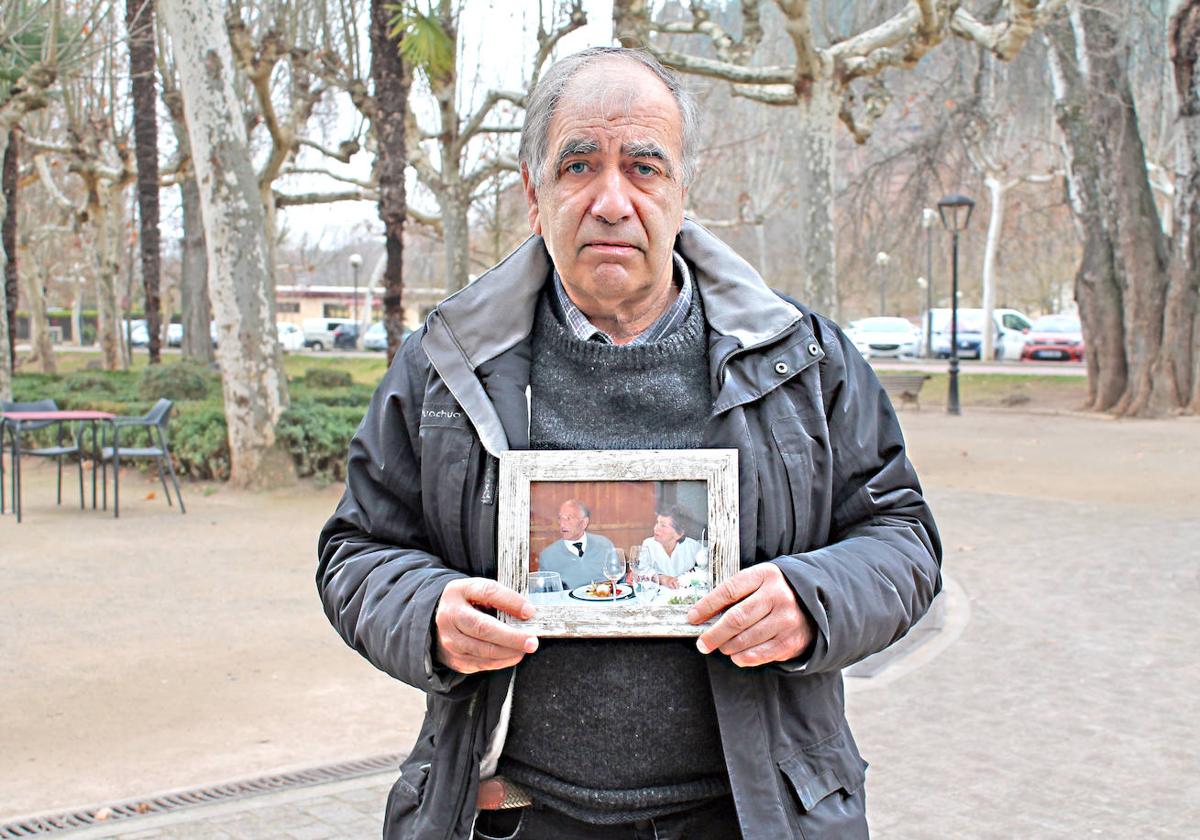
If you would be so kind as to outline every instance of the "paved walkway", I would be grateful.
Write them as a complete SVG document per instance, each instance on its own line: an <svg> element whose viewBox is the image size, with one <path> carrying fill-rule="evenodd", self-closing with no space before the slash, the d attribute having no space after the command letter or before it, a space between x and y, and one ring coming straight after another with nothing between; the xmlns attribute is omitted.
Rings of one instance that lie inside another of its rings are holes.
<svg viewBox="0 0 1200 840"><path fill-rule="evenodd" d="M847 697L851 723L869 762L869 813L875 840L1102 838L1186 838L1200 836L1200 786L1197 782L1196 721L1200 719L1200 637L1195 628L1200 595L1200 517L1195 516L1195 477L1200 471L1200 424L1186 420L1163 426L1080 421L1057 423L1031 418L1027 436L1013 435L1011 418L981 414L959 425L933 414L906 416L905 423L946 541L946 568L965 599L943 612L948 647L933 640L866 679L853 680ZM281 793L77 832L72 838L376 838L390 773L349 782ZM1020 482L983 464L987 435L1004 437L1003 462L1019 465L1040 452L1039 469ZM1144 472L1153 466L1162 477L1149 481Z"/></svg>

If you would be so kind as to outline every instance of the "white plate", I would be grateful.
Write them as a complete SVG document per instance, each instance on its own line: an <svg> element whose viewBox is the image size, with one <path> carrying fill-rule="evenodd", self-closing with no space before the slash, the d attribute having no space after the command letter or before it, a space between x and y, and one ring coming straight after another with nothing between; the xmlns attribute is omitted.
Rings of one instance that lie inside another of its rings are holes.
<svg viewBox="0 0 1200 840"><path fill-rule="evenodd" d="M606 602L618 601L633 598L634 594L633 587L625 583L619 583L617 586L617 593L615 599L611 596L598 596L589 592L589 585L580 586L570 592L569 596L577 600L597 602Z"/></svg>

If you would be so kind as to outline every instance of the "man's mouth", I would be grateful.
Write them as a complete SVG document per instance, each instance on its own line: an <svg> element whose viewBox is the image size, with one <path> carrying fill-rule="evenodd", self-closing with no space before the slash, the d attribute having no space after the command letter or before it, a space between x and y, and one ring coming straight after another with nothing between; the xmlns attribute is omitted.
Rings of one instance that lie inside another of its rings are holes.
<svg viewBox="0 0 1200 840"><path fill-rule="evenodd" d="M587 243L584 247L604 252L617 253L627 253L631 251L640 250L634 245L628 242L616 241L600 240Z"/></svg>

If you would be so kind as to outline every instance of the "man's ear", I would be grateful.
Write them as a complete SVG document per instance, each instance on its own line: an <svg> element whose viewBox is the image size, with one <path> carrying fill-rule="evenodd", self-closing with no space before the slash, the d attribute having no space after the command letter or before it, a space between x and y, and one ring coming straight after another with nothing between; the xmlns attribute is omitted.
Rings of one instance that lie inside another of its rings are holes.
<svg viewBox="0 0 1200 840"><path fill-rule="evenodd" d="M538 235L542 234L536 187L532 181L527 164L521 163L521 174L528 210L528 219L532 232Z"/></svg>

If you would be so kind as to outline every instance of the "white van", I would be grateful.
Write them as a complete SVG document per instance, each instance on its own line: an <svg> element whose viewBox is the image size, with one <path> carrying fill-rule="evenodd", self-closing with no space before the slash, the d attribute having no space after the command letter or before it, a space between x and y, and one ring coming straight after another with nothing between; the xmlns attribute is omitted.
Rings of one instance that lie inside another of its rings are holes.
<svg viewBox="0 0 1200 840"><path fill-rule="evenodd" d="M330 318L311 318L303 320L303 329L304 347L320 351L325 349L334 347L334 340L333 333L341 325L354 323L353 319L329 317Z"/></svg>
<svg viewBox="0 0 1200 840"><path fill-rule="evenodd" d="M995 308L993 312L993 339L995 359L1020 361L1026 335L1032 326L1030 319L1018 310L1006 308ZM982 326L984 322L984 310L980 308L958 308L958 354L960 358L981 358ZM930 310L921 320L922 333L927 329L929 314L932 314L932 341L930 345L932 355L939 358L948 358L950 353L951 311L948 307Z"/></svg>

